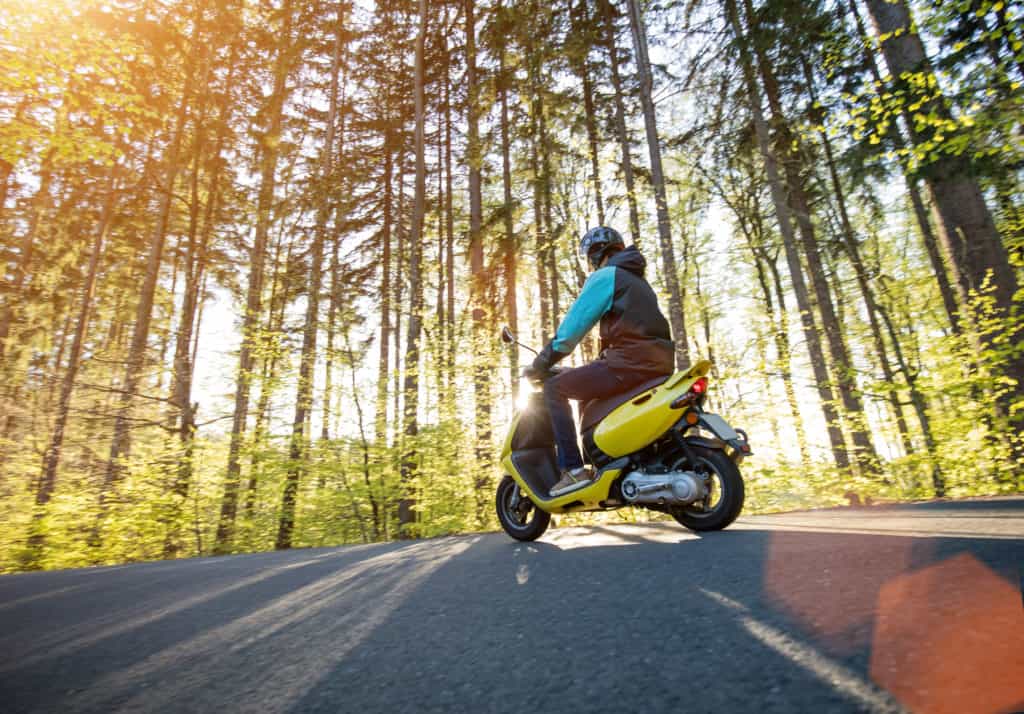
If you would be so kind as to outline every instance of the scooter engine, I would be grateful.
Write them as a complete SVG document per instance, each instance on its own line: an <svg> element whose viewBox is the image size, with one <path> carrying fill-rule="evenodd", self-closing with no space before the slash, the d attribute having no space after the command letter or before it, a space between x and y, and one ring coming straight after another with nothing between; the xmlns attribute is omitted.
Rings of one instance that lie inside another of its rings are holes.
<svg viewBox="0 0 1024 714"><path fill-rule="evenodd" d="M621 490L624 498L627 502L636 504L687 505L704 498L706 494L706 488L703 478L691 471L673 471L668 473L654 474L636 472L629 475L622 481Z"/></svg>

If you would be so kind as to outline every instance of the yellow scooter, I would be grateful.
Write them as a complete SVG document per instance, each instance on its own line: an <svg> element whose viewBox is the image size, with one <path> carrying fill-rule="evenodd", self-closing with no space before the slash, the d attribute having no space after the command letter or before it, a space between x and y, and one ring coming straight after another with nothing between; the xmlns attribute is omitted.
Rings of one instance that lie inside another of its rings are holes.
<svg viewBox="0 0 1024 714"><path fill-rule="evenodd" d="M686 370L646 382L613 397L582 404L580 429L584 457L592 466L596 476L584 487L552 498L548 492L559 479L552 428L541 390L530 392L527 406L514 417L499 459L506 474L499 483L496 496L497 515L504 530L517 541L534 541L547 530L552 514L586 511L603 511L632 506L668 513L683 526L700 532L726 529L740 514L744 501L744 484L738 466L752 452L745 432L731 427L722 417L703 411L711 362L703 359ZM502 342L524 346L506 326L502 331Z"/></svg>

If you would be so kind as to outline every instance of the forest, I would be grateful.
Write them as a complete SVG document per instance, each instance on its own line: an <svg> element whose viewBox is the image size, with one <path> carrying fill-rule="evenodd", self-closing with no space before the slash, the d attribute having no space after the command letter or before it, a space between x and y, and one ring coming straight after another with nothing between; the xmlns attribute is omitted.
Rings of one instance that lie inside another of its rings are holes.
<svg viewBox="0 0 1024 714"><path fill-rule="evenodd" d="M992 0L263 0L0 0L0 573L493 530L499 450L510 418L529 386L518 374L532 357L499 342L503 324L538 349L549 339L588 275L576 247L587 227L611 225L642 250L675 340L678 366L711 358L710 406L749 433L755 455L744 463L748 513L882 501L1018 493L1024 483L1024 7ZM597 357L597 339L587 338L570 360L578 365Z"/></svg>

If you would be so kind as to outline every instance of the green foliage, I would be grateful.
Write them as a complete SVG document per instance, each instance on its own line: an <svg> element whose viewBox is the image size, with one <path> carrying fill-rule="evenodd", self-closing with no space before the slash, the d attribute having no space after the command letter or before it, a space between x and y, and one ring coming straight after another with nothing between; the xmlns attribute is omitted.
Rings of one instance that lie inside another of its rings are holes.
<svg viewBox="0 0 1024 714"><path fill-rule="evenodd" d="M476 2L481 141L471 157L467 139L465 3L430 2L426 41L426 172L420 275L411 276L414 134L411 61L418 19L415 3L267 2L0 0L0 167L11 166L0 215L0 572L274 549L289 475L298 474L293 548L447 535L497 528L492 499L500 472L496 458L512 408L509 356L496 342L510 286L521 340L540 348L586 277L574 247L582 227L595 224L598 187L607 219L625 234L630 197L639 205L640 244L656 291L680 283L691 358L714 357L709 406L751 434L755 455L744 463L748 513L934 496L939 477L952 498L1021 491L1023 390L1010 375L1024 357L1024 289L1013 315L1001 311L990 283L959 308L960 335L953 329L904 188L948 160L965 160L990 206L1019 284L1024 266L1024 197L1021 192L1024 35L1019 7L989 0L914 4L931 65L875 80L867 62L886 38L861 37L846 2L764 0L737 4L744 27L735 39L720 2L642 3L652 50L678 275L661 275L650 170L644 165L634 63L620 3ZM800 163L815 230L864 414L839 414L843 429L865 422L883 463L872 477L839 470L826 443L822 412L739 66L738 43L757 49L778 83L772 128ZM126 413L131 442L126 459L107 463L150 255L160 269L139 384ZM325 238L312 398L295 461L290 454L314 237ZM247 419L234 423L240 325L252 297L256 303ZM882 325L881 355L845 237L830 169L835 171ZM473 264L467 179L470 163L482 171L481 265ZM98 257L96 294L79 324L93 240L109 205L111 214ZM559 517L558 525L658 519L656 513L628 511ZM419 360L408 359L413 282L423 286ZM258 224L267 228L265 267L252 296L244 292L257 263L252 240ZM43 489L43 458L63 438L52 494ZM334 126L327 127L336 46L340 56ZM634 196L624 188L623 146L633 154ZM177 341L186 319L198 338L180 358ZM227 475L233 427L237 432L239 481ZM597 355L595 340L584 342L572 365ZM175 386L191 379L190 404L179 403ZM70 344L82 342L77 372L69 370ZM509 154L510 204L504 196L504 148ZM164 235L156 206L171 195ZM411 502L413 521L399 526L401 502ZM501 92L508 93L508 127L502 127ZM412 436L404 406L418 403ZM620 137L615 111L625 110L625 137ZM185 316L189 288L198 308ZM404 385L415 369L417 393Z"/></svg>

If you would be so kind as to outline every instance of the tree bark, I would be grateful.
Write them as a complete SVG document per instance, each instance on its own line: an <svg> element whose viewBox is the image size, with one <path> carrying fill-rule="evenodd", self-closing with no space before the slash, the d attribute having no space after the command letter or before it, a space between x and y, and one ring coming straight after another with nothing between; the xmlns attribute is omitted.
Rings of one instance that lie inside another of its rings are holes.
<svg viewBox="0 0 1024 714"><path fill-rule="evenodd" d="M778 167L778 160L771 146L767 124L761 106L761 98L754 73L753 63L740 21L735 0L722 0L737 44L759 150L763 158L790 274L816 385L824 415L833 458L840 469L847 469L850 464L834 404L834 399L827 372L820 336L813 315L792 224L792 218Z"/></svg>
<svg viewBox="0 0 1024 714"><path fill-rule="evenodd" d="M36 486L35 501L36 506L29 542L34 559L45 540L39 522L55 488L66 426L69 414L71 399L78 371L81 365L81 358L88 327L103 243L120 194L115 174L112 170L107 191L107 196L93 240L88 268L66 370L62 382L56 417L50 439L44 456L41 476Z"/></svg>
<svg viewBox="0 0 1024 714"><path fill-rule="evenodd" d="M632 243L641 246L641 235L629 136L625 119L625 110L619 65L614 16L611 0L598 0L603 15L604 39L609 56L614 98L614 121L622 156L622 167L627 196Z"/></svg>
<svg viewBox="0 0 1024 714"><path fill-rule="evenodd" d="M539 124L539 114L544 110L539 95L540 52L535 51L532 32L528 32L525 47L528 64L528 76L530 96L530 163L533 193L533 214L535 253L540 309L540 338L537 342L545 342L554 333L556 316L551 305L550 288L547 253L550 236L547 235L543 218L543 178L540 156L543 149ZM537 15L537 2L532 2L531 7L531 14L535 19Z"/></svg>
<svg viewBox="0 0 1024 714"><path fill-rule="evenodd" d="M418 470L416 449L414 441L418 433L419 344L421 327L422 295L421 271L422 233L425 211L426 195L424 79L424 47L427 30L427 0L419 0L419 30L416 41L415 74L415 191L409 250L410 311L406 347L406 371L404 383L404 431L407 441L404 447L401 470L403 493L398 505L398 519L402 537L410 537L409 527L415 522L415 490L414 480Z"/></svg>
<svg viewBox="0 0 1024 714"><path fill-rule="evenodd" d="M677 268L674 251L662 163L660 142L656 124L656 112L652 97L653 83L648 55L646 31L638 0L627 0L631 28L639 76L640 92L651 165L652 181L654 191L663 276L669 296L669 317L675 343L677 369L686 369L689 365L690 357Z"/></svg>
<svg viewBox="0 0 1024 714"><path fill-rule="evenodd" d="M262 308L262 297L268 237L271 224L283 110L288 93L287 80L291 70L290 46L292 31L292 0L284 0L281 17L280 41L276 49L274 88L267 104L268 128L260 143L260 188L258 197L256 230L251 254L246 309L242 326L242 338L236 382L235 400L226 476L214 548L219 554L230 550L234 535L241 467L240 454L246 426L254 361L254 351L260 337L257 332Z"/></svg>
<svg viewBox="0 0 1024 714"><path fill-rule="evenodd" d="M594 191L598 225L605 225L605 214L601 179L600 175L599 144L595 113L593 84L589 64L589 53L591 44L588 12L586 0L581 0L578 4L573 0L568 0L568 10L572 18L573 34L583 43L577 50L581 55L573 58L575 70L581 79L584 103L584 119L587 133L588 147L592 173L591 180Z"/></svg>
<svg viewBox="0 0 1024 714"><path fill-rule="evenodd" d="M393 166L393 156L390 141L390 127L385 130L383 141L384 161L384 193L382 213L382 242L380 262L381 276L380 286L381 304L381 320L378 343L379 351L375 421L375 440L381 447L386 446L387 438L387 404L390 355L391 330L390 326L392 289L390 277L391 260L392 204L393 188L392 184ZM391 121L389 116L385 121Z"/></svg>
<svg viewBox="0 0 1024 714"><path fill-rule="evenodd" d="M909 454L912 450L905 417L896 387L896 382L878 318L878 307L866 268L860 254L860 248L848 212L845 193L837 169L831 141L826 130L820 134L839 219L842 244L853 268L865 306L876 354L886 386L886 397L896 419L899 436L905 453ZM814 104L818 101L812 71L805 59L800 58L810 98Z"/></svg>
<svg viewBox="0 0 1024 714"><path fill-rule="evenodd" d="M878 473L879 468L877 453L868 435L865 415L853 371L853 367L830 292L814 227L811 218L811 211L801 171L801 159L798 147L799 139L792 134L782 108L777 80L764 52L755 44L754 48L767 98L777 132L776 140L783 163L790 203L797 225L831 360L833 373L847 418L848 430L854 445L853 460L859 470L866 474ZM752 17L752 2L745 0L746 13Z"/></svg>
<svg viewBox="0 0 1024 714"><path fill-rule="evenodd" d="M179 158L196 78L195 73L199 55L206 48L202 38L205 5L197 3L195 7L190 52L186 63L184 84L166 157L156 222L151 236L146 270L141 289L121 393L121 398L114 425L107 467L100 493L101 519L105 510L105 499L113 485L124 475L123 461L130 453L130 415L133 398L138 390L144 368L155 294L161 268L175 185L179 170Z"/></svg>
<svg viewBox="0 0 1024 714"><path fill-rule="evenodd" d="M997 353L1002 349L999 344L1014 345L1022 338L1013 321L1016 310L1013 298L1019 287L1016 275L973 171L969 155L941 153L924 163L921 172L930 191L936 211L941 217L940 239L952 269L962 305L971 305L974 294L989 292L994 303L993 318L1004 320L1003 327L990 330L980 336L983 345ZM913 28L909 9L905 0L867 0L867 5L881 41L882 52L892 76L900 78L901 85L907 90L907 101L921 102L916 114L951 120L951 112L943 98L924 95L916 84L904 81L904 77L917 75L932 78L934 73L920 38ZM1013 415L1013 404L1024 398L1024 359L1009 357L1001 369L1016 384L1003 391L996 401L1002 415ZM913 121L908 126L912 144L918 148L935 139L935 130L927 121L922 127ZM1024 412L1019 411L1010 418L1011 428L1019 432L1024 425ZM1019 459L1024 448L1017 444L1014 455Z"/></svg>
<svg viewBox="0 0 1024 714"><path fill-rule="evenodd" d="M471 314L473 334L473 374L475 410L477 476L474 481L478 521L482 521L489 499L488 487L491 479L491 418L492 398L487 345L485 295L487 277L485 273L482 228L481 162L482 156L479 134L479 107L476 48L475 0L465 0L466 21L467 103L467 153L470 213L469 231L470 285Z"/></svg>
<svg viewBox="0 0 1024 714"><path fill-rule="evenodd" d="M921 237L939 288L941 298L953 333L957 335L963 334L959 316L960 307L949 279L949 268L940 253L938 243L915 177L910 174L904 165L903 174L913 211L921 233ZM873 53L865 47L865 56L868 67L877 86L883 86L883 79ZM895 123L888 135L890 141L897 152L903 151L906 145L899 125ZM857 0L850 0L850 7L860 37L867 41L867 33L857 6ZM911 121L909 113L904 112L903 117L907 126Z"/></svg>
<svg viewBox="0 0 1024 714"><path fill-rule="evenodd" d="M904 376L907 382L912 404L921 427L926 449L930 459L932 485L935 496L940 498L944 496L946 491L945 479L938 462L936 442L932 431L925 398L917 384L918 374L908 363L904 356L898 335L887 310L879 304L878 310L890 336L899 369Z"/></svg>
<svg viewBox="0 0 1024 714"><path fill-rule="evenodd" d="M298 380L296 387L295 408L289 450L289 466L282 495L278 531L275 543L276 550L292 548L297 496L301 478L305 470L308 451L306 424L312 407L313 385L319 324L320 295L322 287L324 249L331 210L327 187L333 173L339 87L339 77L342 59L344 14L343 5L339 2L336 6L338 15L332 61L330 94L326 125L325 143L322 148L319 175L317 220L310 250L310 276L307 288L307 299ZM343 164L343 155L338 158Z"/></svg>
<svg viewBox="0 0 1024 714"><path fill-rule="evenodd" d="M506 57L506 44L503 38L499 47L499 62L498 89L501 112L500 128L501 132L502 174L504 207L503 212L504 236L502 251L505 292L504 298L506 318L513 333L518 335L518 316L516 290L517 284L517 263L518 247L514 229L513 212L514 206L513 201L511 171L508 90L509 77L505 63ZM518 401L519 391L519 369L518 348L514 346L510 350L510 362L509 375L514 401Z"/></svg>
<svg viewBox="0 0 1024 714"><path fill-rule="evenodd" d="M0 313L0 360L8 357L6 346L15 317L15 301L20 301L22 292L30 270L35 251L36 237L41 219L51 202L50 192L53 175L49 152L43 160L40 170L40 184L32 200L32 206L27 229L22 239L17 261L12 275L10 292ZM8 364L4 371L10 369Z"/></svg>

